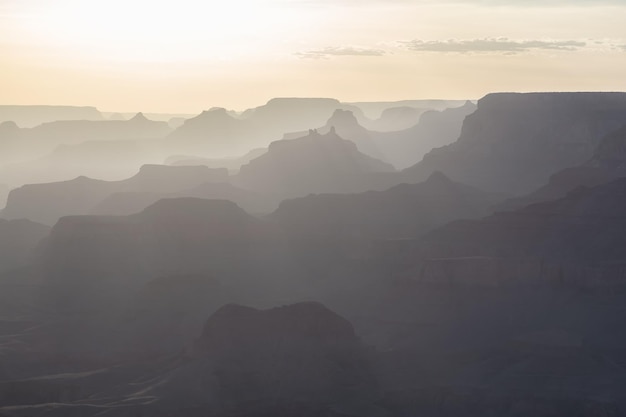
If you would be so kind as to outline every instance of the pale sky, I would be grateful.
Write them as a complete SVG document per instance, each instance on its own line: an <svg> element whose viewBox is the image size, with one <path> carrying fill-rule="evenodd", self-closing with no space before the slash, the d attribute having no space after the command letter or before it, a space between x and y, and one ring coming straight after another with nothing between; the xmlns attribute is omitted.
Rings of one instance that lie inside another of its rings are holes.
<svg viewBox="0 0 626 417"><path fill-rule="evenodd" d="M344 101L367 101L429 98L474 99L494 91L626 91L626 0L601 1L511 0L233 0L218 2L211 0L0 0L0 104L44 104L93 105L104 111L131 111L193 113L216 106L239 110L262 104L272 97L334 97Z"/></svg>

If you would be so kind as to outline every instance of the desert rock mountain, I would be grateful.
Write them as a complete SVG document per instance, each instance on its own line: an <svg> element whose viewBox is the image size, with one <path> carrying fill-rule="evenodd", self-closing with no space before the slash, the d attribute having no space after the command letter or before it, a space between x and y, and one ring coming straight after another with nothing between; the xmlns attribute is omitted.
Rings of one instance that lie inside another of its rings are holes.
<svg viewBox="0 0 626 417"><path fill-rule="evenodd" d="M469 101L462 106L449 108L439 111L427 111L421 115L418 123L404 130L389 132L378 136L375 141L383 156L383 159L391 163L399 169L410 167L421 160L423 156L433 149L445 146L456 141L459 137L465 118L476 110L476 105Z"/></svg>
<svg viewBox="0 0 626 417"><path fill-rule="evenodd" d="M360 152L377 159L384 159L374 140L375 133L371 133L366 129L360 125L353 112L339 109L334 112L332 116L327 122L325 127L317 130L320 134L326 134L334 129L337 134L344 139L354 142Z"/></svg>
<svg viewBox="0 0 626 417"><path fill-rule="evenodd" d="M207 265L213 260L241 259L253 254L253 244L261 245L265 239L269 252L272 243L280 238L276 232L262 221L249 215L235 204L224 200L211 200L192 198L175 198L160 200L139 213L127 216L65 216L55 225L45 246L44 256L47 261L62 268L71 267L80 264L95 270L100 266L116 269L123 264L156 271L160 268L171 269L173 273L180 272L180 268L192 270L199 268L198 264ZM113 261L117 255L127 259L121 263ZM153 260L145 264L139 260L146 256ZM64 262L67 256L73 257L76 262ZM258 256L264 256L265 251L259 251ZM90 256L86 255L91 250L96 251ZM100 257L102 264L95 262Z"/></svg>
<svg viewBox="0 0 626 417"><path fill-rule="evenodd" d="M413 180L427 177L433 170L439 170L452 178L483 189L520 194L529 192L546 183L551 175L565 168L579 165L589 160L600 142L605 135L624 125L626 121L626 93L542 93L514 94L489 94L478 102L478 110L465 120L459 140L451 145L433 150L425 156L423 161L405 171L405 175Z"/></svg>
<svg viewBox="0 0 626 417"><path fill-rule="evenodd" d="M78 145L87 142L99 141L103 142L114 141L146 141L164 138L171 130L167 123L148 120L140 113L129 120L120 121L116 120L63 120L46 122L31 128L20 128L18 133L14 131L7 133L4 129L0 130L0 142L19 136L19 141L14 141L10 154L4 155L3 162L22 163L43 157L62 145Z"/></svg>
<svg viewBox="0 0 626 417"><path fill-rule="evenodd" d="M17 136L20 132L21 131L18 125L13 121L7 121L0 123L0 134L3 139L12 138Z"/></svg>
<svg viewBox="0 0 626 417"><path fill-rule="evenodd" d="M508 200L498 207L501 210L510 210L524 207L530 204L562 198L570 192L579 187L591 187L603 184L615 179L626 176L626 156L624 152L626 141L626 126L608 134L603 138L590 160L579 166L565 169L551 176L548 183L527 195Z"/></svg>
<svg viewBox="0 0 626 417"><path fill-rule="evenodd" d="M535 94L496 94L450 109L449 102L363 103L369 120L356 107L325 99L277 99L243 113L216 108L190 119L166 138L93 140L59 147L44 157L22 163L11 163L31 130L9 122L0 125L0 146L7 155L0 164L0 182L12 189L0 225L0 416L5 417L283 417L393 417L416 416L455 417L618 417L626 410L626 331L626 256L625 93L539 93ZM375 122L408 120L421 113L419 123L401 131L375 131ZM143 115L121 114L129 121L88 123L152 124ZM402 171L367 153L378 151L399 166L413 165ZM333 64L352 58L336 57L324 62L303 61L302 65ZM48 182L75 171L71 181ZM436 148L418 163L426 147ZM87 178L93 171L102 173L102 179ZM36 176L44 180L20 187Z"/></svg>
<svg viewBox="0 0 626 417"><path fill-rule="evenodd" d="M533 257L555 262L586 264L618 262L623 256L626 245L624 238L618 231L626 221L622 209L626 196L626 179L618 179L607 184L594 187L582 187L571 192L565 197L552 201L534 204L519 210L508 212L500 212L484 219L453 222L428 236L426 240L428 249L437 253L437 257L489 256L518 258Z"/></svg>
<svg viewBox="0 0 626 417"><path fill-rule="evenodd" d="M381 135L377 132L372 132L360 125L358 120L352 111L337 109L328 120L325 125L320 128L314 130L318 133L324 135L328 134L332 130L340 137L355 143L360 152L376 159L381 159L382 155L374 141L374 137ZM296 139L303 137L307 135L307 130L300 132L294 132L283 135L283 140Z"/></svg>
<svg viewBox="0 0 626 417"><path fill-rule="evenodd" d="M195 342L189 346L186 353L160 363L152 368L123 366L98 371L61 375L45 380L20 380L9 386L2 386L20 394L18 398L6 399L16 406L0 408L3 415L16 416L37 412L66 414L78 410L82 416L95 416L106 407L109 415L117 417L136 415L172 416L183 412L187 415L198 416L213 413L232 415L319 415L340 416L376 407L378 390L369 352L355 334L350 323L321 304L311 301L263 310L232 304L224 305L209 317ZM34 404L19 402L29 398L36 403L37 393L43 391L52 399L65 394L65 401ZM123 384L124 378L138 376L138 371L144 375L131 384ZM54 389L56 383L65 386L65 392ZM72 388L78 383L82 386L80 392Z"/></svg>
<svg viewBox="0 0 626 417"><path fill-rule="evenodd" d="M265 147L271 142L283 136L286 132L301 131L316 127L321 126L331 117L335 110L347 108L358 112L357 108L344 105L333 99L303 99L278 98L270 100L266 105L245 111L238 117L229 113L224 109L218 108L206 111L194 118L189 119L169 136L171 149L184 154L193 154L204 157L227 157L232 155L243 154L254 148Z"/></svg>
<svg viewBox="0 0 626 417"><path fill-rule="evenodd" d="M228 174L225 169L211 169L202 166L190 167L175 167L152 165L144 165L136 175L126 180L109 182L82 177L69 181L53 183L27 185L10 191L6 206L2 213L2 217L7 219L26 218L52 225L62 216L86 214L109 195L120 192L151 192L170 193L189 189L207 182L227 182Z"/></svg>
<svg viewBox="0 0 626 417"><path fill-rule="evenodd" d="M92 120L96 121L103 120L102 114L94 107L51 106L21 105L23 106L5 105L0 105L0 122L11 121L15 122L19 126L25 128L33 127L45 123L66 120Z"/></svg>
<svg viewBox="0 0 626 417"><path fill-rule="evenodd" d="M385 109L378 119L369 124L370 128L377 131L394 131L407 129L416 125L419 121L420 117L426 110L406 106L404 107L394 107Z"/></svg>
<svg viewBox="0 0 626 417"><path fill-rule="evenodd" d="M0 167L0 176L15 188L27 184L66 181L81 176L85 176L110 181L114 181L129 177L135 173L140 166L148 164L158 164L162 162L166 153L162 148L159 141L151 140L94 140L72 145L60 145L50 152L38 158L14 163L10 163ZM115 164L110 163L115 160Z"/></svg>
<svg viewBox="0 0 626 417"><path fill-rule="evenodd" d="M386 102L387 101L375 102L350 102L346 104L355 106L361 109L369 119L374 120L379 119L385 110L400 107L406 107L415 109L421 112L429 110L435 110L440 111L452 107L457 107L463 105L464 100L437 100L439 99L427 100L406 100Z"/></svg>
<svg viewBox="0 0 626 417"><path fill-rule="evenodd" d="M81 120L48 122L31 129L27 132L32 141L41 142L45 144L73 144L93 140L153 139L165 137L171 131L167 123L148 120L141 112L129 120L121 121L114 120L100 121Z"/></svg>
<svg viewBox="0 0 626 417"><path fill-rule="evenodd" d="M266 153L242 166L234 182L242 187L256 191L280 194L286 197L306 195L310 193L331 192L348 192L355 189L367 174L394 172L393 166L360 153L354 143L343 139L332 130L325 136L312 130L307 136L296 139L284 140L273 142Z"/></svg>
<svg viewBox="0 0 626 417"><path fill-rule="evenodd" d="M241 117L260 125L274 126L275 132L274 138L281 137L284 132L299 131L323 125L332 115L335 111L339 109L352 111L358 118L362 117L362 113L358 107L348 104L342 103L335 99L323 98L275 98L270 100L264 105L244 112Z"/></svg>
<svg viewBox="0 0 626 417"><path fill-rule="evenodd" d="M365 128L351 111L338 109L334 113L324 126L316 130L322 134L327 134L333 127L339 136L356 144L360 152L370 156L390 163L400 169L411 166L420 161L423 156L432 149L450 144L458 138L465 117L475 111L476 107L472 102L466 102L464 106L437 111L427 111L421 114L420 118L409 127L398 127L384 131L376 131ZM283 135L285 139L294 139L305 135L305 132L296 132Z"/></svg>
<svg viewBox="0 0 626 417"><path fill-rule="evenodd" d="M357 338L350 323L319 303L299 303L265 310L261 310L232 304L222 307L210 317L190 354L193 359L179 368L164 380L165 384L187 384L200 378L207 381L203 393L181 393L185 399L198 394L207 402L218 401L212 406L221 408L221 412L256 413L264 409L268 410L286 408L324 410L328 412L336 407L355 407L354 403L372 404L368 394L375 393L375 386L364 347ZM159 394L165 391L163 386L153 388ZM163 406L168 407L166 397Z"/></svg>
<svg viewBox="0 0 626 417"><path fill-rule="evenodd" d="M91 209L89 214L102 215L127 215L139 212L162 199L190 197L196 198L226 200L234 202L249 213L262 215L269 213L277 208L278 202L272 196L241 189L229 183L223 182L209 182L187 189L182 188L176 192L117 192L108 196Z"/></svg>
<svg viewBox="0 0 626 417"><path fill-rule="evenodd" d="M227 155L235 153L244 152L254 145L252 141L254 127L247 121L237 119L228 114L226 110L222 108L205 111L195 117L187 120L177 129L169 135L168 139L172 142L171 146L195 155ZM235 147L234 151L230 150Z"/></svg>
<svg viewBox="0 0 626 417"><path fill-rule="evenodd" d="M190 274L203 274L213 270L218 276L231 276L233 280L225 285L238 287L238 291L257 295L257 301L263 299L263 292L270 297L291 288L291 284L281 281L284 277L278 273L284 251L281 235L265 222L249 215L231 201L190 198L163 199L139 213L128 216L75 216L62 218L54 227L40 250L40 261L46 285L42 293L48 306L65 309L104 309L107 303L117 303L145 283L159 276ZM280 285L277 292L268 290L267 286ZM256 269L255 279L247 274ZM59 305L61 299L66 301Z"/></svg>
<svg viewBox="0 0 626 417"><path fill-rule="evenodd" d="M332 238L340 240L365 239L388 239L415 238L432 229L457 219L482 217L490 213L490 207L499 200L499 196L489 194L465 185L453 182L440 173L433 173L426 182L415 184L402 184L384 191L373 191L357 194L319 194L282 202L278 210L270 216L295 238Z"/></svg>

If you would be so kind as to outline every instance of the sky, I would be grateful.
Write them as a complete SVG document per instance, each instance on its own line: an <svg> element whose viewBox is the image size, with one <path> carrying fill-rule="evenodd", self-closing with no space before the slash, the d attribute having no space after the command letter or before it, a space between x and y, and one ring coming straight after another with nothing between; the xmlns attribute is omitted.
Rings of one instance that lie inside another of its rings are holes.
<svg viewBox="0 0 626 417"><path fill-rule="evenodd" d="M239 110L263 104L273 97L333 97L345 101L380 101L429 98L476 99L495 91L626 91L626 0L517 0L231 0L219 2L211 0L0 0L0 104L92 105L103 111L194 113L216 106Z"/></svg>

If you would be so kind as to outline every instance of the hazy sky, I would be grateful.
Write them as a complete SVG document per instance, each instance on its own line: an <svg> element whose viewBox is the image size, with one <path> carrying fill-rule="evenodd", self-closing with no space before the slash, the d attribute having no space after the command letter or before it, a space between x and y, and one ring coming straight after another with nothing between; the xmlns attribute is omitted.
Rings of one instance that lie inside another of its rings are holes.
<svg viewBox="0 0 626 417"><path fill-rule="evenodd" d="M626 90L626 0L601 1L507 0L233 0L219 2L208 0L0 0L0 104L55 104L94 105L104 111L129 111L196 112L215 106L239 109L258 105L275 96L335 97L345 101L426 98L478 98L491 91Z"/></svg>

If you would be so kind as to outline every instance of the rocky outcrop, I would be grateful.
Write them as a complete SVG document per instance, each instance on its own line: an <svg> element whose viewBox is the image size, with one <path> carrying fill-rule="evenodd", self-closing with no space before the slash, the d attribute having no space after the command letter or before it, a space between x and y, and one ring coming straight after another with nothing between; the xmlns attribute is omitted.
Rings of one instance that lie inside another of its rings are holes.
<svg viewBox="0 0 626 417"><path fill-rule="evenodd" d="M332 129L326 136L312 130L307 136L297 139L276 141L271 144L267 152L243 166L235 179L235 184L259 192L278 194L286 197L302 196L310 193L333 192L348 192L354 190L369 174L394 172L394 168L388 164L360 153L354 143L343 139Z"/></svg>
<svg viewBox="0 0 626 417"><path fill-rule="evenodd" d="M165 378L162 386L156 386L145 394L159 396L161 407L179 406L180 402L204 403L207 409L215 409L218 414L254 413L264 409L283 408L330 410L373 404L371 396L376 391L365 348L356 336L350 323L321 304L309 302L262 310L236 305L226 305L213 314L206 323L202 334L188 354L189 360ZM172 390L173 384L190 388ZM200 380L205 381L203 385L196 384Z"/></svg>
<svg viewBox="0 0 626 417"><path fill-rule="evenodd" d="M318 134L326 135L333 131L340 137L354 143L360 152L373 158L382 159L383 156L375 142L374 139L382 134L381 133L370 131L359 124L359 122L352 111L337 109L328 120L325 125L315 130ZM283 134L283 140L293 139L297 139L307 136L307 131L289 133Z"/></svg>
<svg viewBox="0 0 626 417"><path fill-rule="evenodd" d="M591 158L603 137L626 123L626 93L547 93L513 94L489 94L479 101L477 111L466 119L458 141L448 146L433 150L418 164L404 171L405 178L414 180L426 177L435 170L441 171L452 178L483 189L521 194L529 192L546 183L551 175L565 168L580 165Z"/></svg>

